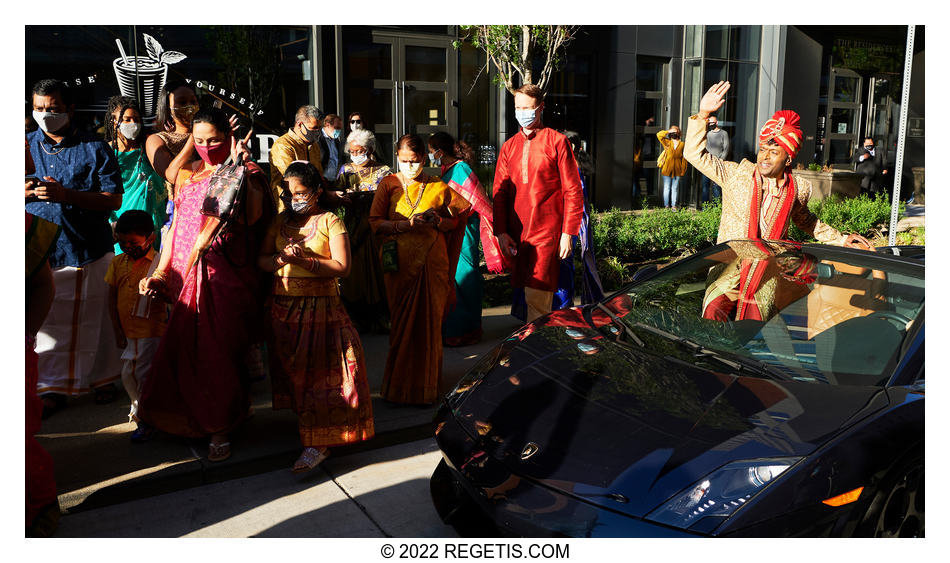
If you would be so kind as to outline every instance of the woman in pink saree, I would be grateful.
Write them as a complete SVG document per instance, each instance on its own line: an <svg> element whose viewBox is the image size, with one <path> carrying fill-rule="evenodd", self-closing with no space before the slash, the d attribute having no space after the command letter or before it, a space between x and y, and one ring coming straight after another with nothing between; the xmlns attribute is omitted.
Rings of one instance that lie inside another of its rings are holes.
<svg viewBox="0 0 950 563"><path fill-rule="evenodd" d="M140 417L147 423L168 433L189 437L210 437L208 461L222 461L230 456L229 433L247 416L249 409L247 351L264 337L258 332L264 324L263 303L267 288L256 264L257 250L271 218L272 203L263 173L255 164L248 162L244 202L224 234L215 238L208 246L209 233L218 220L200 214L211 174L230 156L249 155L245 147L231 136L228 120L222 110L199 111L194 118L193 134L195 148L201 158L180 171L176 180L174 221L154 274L140 283L140 291L147 296L164 298L174 303L166 333L161 342L140 399ZM202 255L197 250L207 248Z"/></svg>

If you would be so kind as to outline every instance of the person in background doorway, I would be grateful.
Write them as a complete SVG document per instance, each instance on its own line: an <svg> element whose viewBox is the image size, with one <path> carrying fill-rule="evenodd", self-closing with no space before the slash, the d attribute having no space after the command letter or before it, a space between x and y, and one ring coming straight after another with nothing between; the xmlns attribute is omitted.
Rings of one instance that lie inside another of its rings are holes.
<svg viewBox="0 0 950 563"><path fill-rule="evenodd" d="M66 398L95 390L97 404L115 400L120 369L119 352L110 336L107 302L108 291L102 279L111 261L113 236L108 220L109 213L121 206L123 190L121 173L113 151L100 139L73 126L74 106L69 87L57 80L47 79L35 83L32 95L33 115L40 128L26 137L35 172L26 182L26 211L61 226L63 230L49 259L58 293L44 325L37 335L38 371L38 391L44 403L44 417L65 406Z"/></svg>
<svg viewBox="0 0 950 563"><path fill-rule="evenodd" d="M369 216L376 190L382 179L391 174L390 168L375 161L376 139L371 130L359 129L351 132L347 139L346 151L351 161L342 166L336 182L336 189L343 190L349 202L345 206L343 221L348 233L351 248L350 275L340 280L341 297L355 324L361 330L383 333L389 332L389 319L385 287L379 256L379 247L370 227Z"/></svg>
<svg viewBox="0 0 950 563"><path fill-rule="evenodd" d="M852 161L855 165L855 171L862 175L861 184L861 189L862 193L867 193L876 194L884 190L884 180L883 176L887 174L883 150L876 150L873 137L866 137L863 141L861 149L857 150L853 156Z"/></svg>
<svg viewBox="0 0 950 563"><path fill-rule="evenodd" d="M662 130L657 133L657 138L663 147L657 163L663 177L663 199L664 207L677 211L678 193L678 188L681 177L685 175L687 162L683 155L684 145L680 138L681 134L679 126L673 125L667 130Z"/></svg>
<svg viewBox="0 0 950 563"><path fill-rule="evenodd" d="M323 175L329 182L334 183L338 175L340 168L344 163L343 138L342 139L343 125L341 117L335 114L327 114L323 119L322 134L318 135L318 141L320 150Z"/></svg>
<svg viewBox="0 0 950 563"><path fill-rule="evenodd" d="M515 289L524 288L527 307L526 320L530 322L551 311L553 295L557 287L560 261L571 255L572 237L578 234L583 216L583 192L576 161L567 138L563 134L544 126L542 119L544 93L536 85L528 84L517 89L514 94L515 114L522 129L504 143L499 153L494 178L493 227L504 257L512 266L511 284Z"/></svg>
<svg viewBox="0 0 950 563"><path fill-rule="evenodd" d="M442 369L442 324L447 308L454 300L453 280L455 275L452 266L457 260L470 207L469 202L439 179L427 175L422 171L427 158L426 146L418 135L406 134L396 143L399 172L385 177L376 192L370 214L370 224L376 236L380 237L381 259L391 317L390 342L381 393L385 400L406 404L431 404L439 400Z"/></svg>
<svg viewBox="0 0 950 563"><path fill-rule="evenodd" d="M140 295L138 289L140 281L148 276L148 272L157 252L153 247L156 236L152 216L144 211L133 209L125 212L119 217L114 229L122 252L113 259L105 278L109 288L109 311L117 347L122 349L122 382L131 401L129 420L138 426L131 436L132 442L144 442L152 435L152 428L138 419L138 401L160 340L166 328L167 314L164 304L157 300L152 300Z"/></svg>
<svg viewBox="0 0 950 563"><path fill-rule="evenodd" d="M292 162L299 161L311 162L322 174L323 169L322 156L319 140L321 132L320 110L314 105L304 105L299 108L295 115L294 127L276 140L271 147L269 155L270 171L270 183L273 198L277 205L277 211L282 212L285 206L279 197L282 186L283 173Z"/></svg>
<svg viewBox="0 0 950 563"><path fill-rule="evenodd" d="M454 278L456 302L443 323L443 341L446 346L464 346L478 342L482 334L481 324L483 291L483 279L479 267L479 241L481 241L488 270L494 274L505 271L500 248L492 229L493 216L491 206L477 176L470 166L473 156L473 148L461 141L456 143L450 134L440 131L430 136L428 142L430 160L433 166L439 166L442 173L442 181L450 188L464 197L472 205L472 212L467 221Z"/></svg>
<svg viewBox="0 0 950 563"><path fill-rule="evenodd" d="M110 213L110 222L114 225L125 211L133 209L142 210L152 218L156 235L153 242L155 249L159 248L161 229L167 219L167 193L163 180L152 168L142 148L145 137L141 113L138 104L133 99L123 96L113 96L109 101L105 117L105 139L114 151L122 176L124 191L121 208ZM115 243L114 250L117 255L122 253L120 243Z"/></svg>
<svg viewBox="0 0 950 563"><path fill-rule="evenodd" d="M347 232L339 218L321 205L322 188L319 171L308 161L289 164L283 175L284 188L281 193L287 207L273 223L263 241L257 265L265 271L275 273L270 304L270 350L274 409L291 408L298 416L299 435L304 449L292 468L294 472L310 471L328 456L330 447L366 440L374 435L372 405L363 352L359 336L339 298L338 279L347 277L350 269L350 256Z"/></svg>
<svg viewBox="0 0 950 563"><path fill-rule="evenodd" d="M706 140L708 152L721 160L725 160L728 156L730 148L730 139L728 133L723 129L719 127L718 120L715 115L710 115L707 121L707 129ZM721 187L703 174L701 182L701 196L700 203L708 202L712 199L721 199Z"/></svg>

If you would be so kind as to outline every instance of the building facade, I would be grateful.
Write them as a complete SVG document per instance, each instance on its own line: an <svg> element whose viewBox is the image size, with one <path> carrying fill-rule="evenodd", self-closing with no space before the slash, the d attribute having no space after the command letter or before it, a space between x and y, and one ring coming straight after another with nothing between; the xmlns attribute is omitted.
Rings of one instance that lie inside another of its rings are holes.
<svg viewBox="0 0 950 563"><path fill-rule="evenodd" d="M138 97L148 115L153 113L160 81L180 80L194 85L204 99L242 115L255 130L254 152L265 165L270 143L289 128L297 106L308 103L344 117L357 110L377 136L383 160L393 163L393 142L404 133L430 134L443 129L477 149L480 176L489 183L496 149L517 129L511 95L492 82L493 70L482 53L466 43L457 48L458 26L26 26L26 117L29 125L29 89L38 78L57 77L76 87L78 120L93 130L100 125L108 96L121 93ZM684 126L707 87L721 79L734 85L717 117L732 139L732 159L755 158L758 128L777 109L793 109L801 115L805 141L797 161L849 169L851 154L867 134L875 138L893 163L899 122L906 26L686 26L583 26L568 49L562 68L554 75L546 97L544 120L548 126L577 132L595 164L589 188L595 208L631 208L658 203L661 187L655 161L660 151L655 133L674 124ZM911 168L924 166L924 28L917 26L904 169L909 184ZM691 171L680 188L680 200L694 205L698 194L698 177Z"/></svg>

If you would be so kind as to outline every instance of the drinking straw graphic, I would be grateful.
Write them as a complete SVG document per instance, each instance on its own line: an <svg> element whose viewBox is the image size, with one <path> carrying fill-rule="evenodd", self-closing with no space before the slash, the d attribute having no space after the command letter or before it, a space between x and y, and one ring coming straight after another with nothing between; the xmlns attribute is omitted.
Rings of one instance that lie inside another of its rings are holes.
<svg viewBox="0 0 950 563"><path fill-rule="evenodd" d="M118 38L117 37L115 41L118 47L120 53L125 64L129 64L128 58L120 39Z"/></svg>

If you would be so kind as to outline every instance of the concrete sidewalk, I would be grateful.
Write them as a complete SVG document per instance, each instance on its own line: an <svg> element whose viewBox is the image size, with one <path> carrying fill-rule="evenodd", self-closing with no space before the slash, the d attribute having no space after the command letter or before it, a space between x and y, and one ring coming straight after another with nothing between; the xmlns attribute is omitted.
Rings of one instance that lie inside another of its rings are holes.
<svg viewBox="0 0 950 563"><path fill-rule="evenodd" d="M127 422L129 399L121 389L117 400L107 405L94 404L92 394L71 399L65 409L44 420L37 438L53 457L60 504L63 511L71 513L240 477L291 467L301 450L294 412L287 410L275 411L271 408L270 379L253 384L252 401L255 415L230 435L233 456L224 462L211 463L206 460L208 440L190 440L159 433L145 444L132 444L129 437L135 425ZM432 436L431 421L436 407L399 406L380 400L379 395L388 348L388 335L361 335L373 399L376 436L366 442L332 449L333 458ZM483 310L483 338L479 344L457 348L444 348L442 393L448 393L477 359L522 324L509 314L509 305Z"/></svg>

